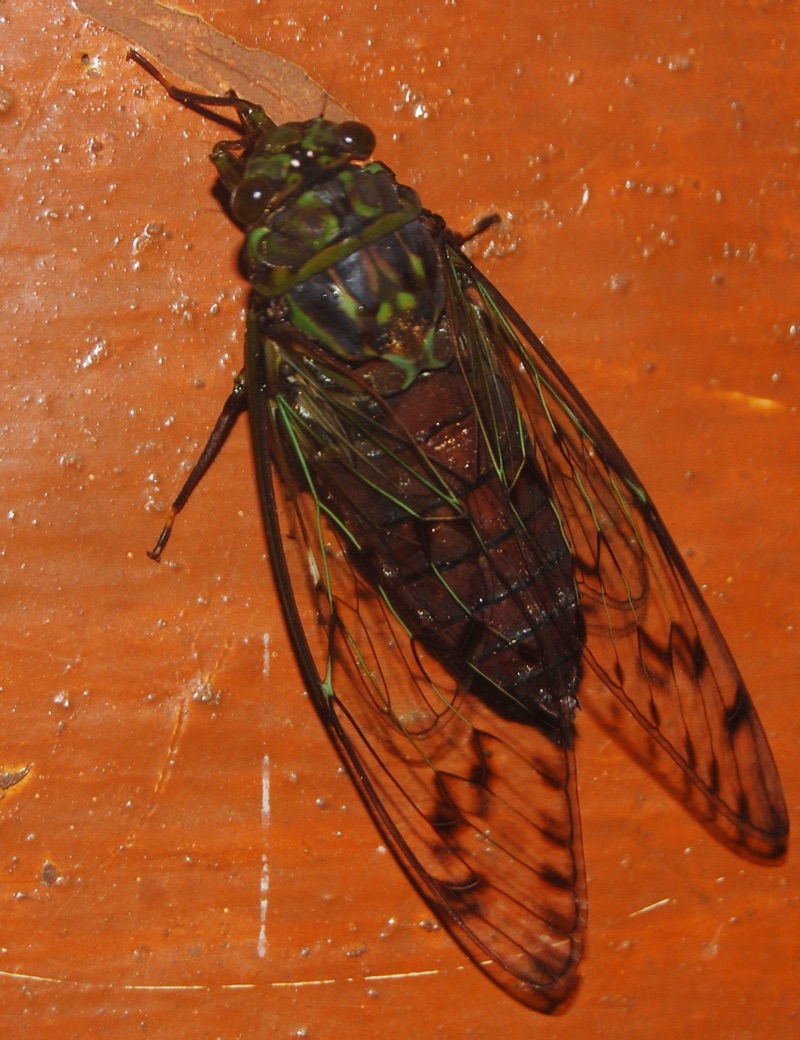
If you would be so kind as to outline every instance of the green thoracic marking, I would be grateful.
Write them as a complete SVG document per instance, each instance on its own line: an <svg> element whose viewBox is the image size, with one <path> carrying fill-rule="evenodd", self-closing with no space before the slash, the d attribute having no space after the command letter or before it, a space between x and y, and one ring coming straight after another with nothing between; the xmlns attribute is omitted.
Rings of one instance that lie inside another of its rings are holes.
<svg viewBox="0 0 800 1040"><path fill-rule="evenodd" d="M259 293L269 297L283 296L295 286L332 267L350 255L390 234L419 216L422 209L418 201L401 198L395 211L381 215L354 234L321 246L319 238L291 239L276 235L270 227L260 227L253 230L247 239L247 253L252 284ZM306 254L308 258L297 264L298 254Z"/></svg>

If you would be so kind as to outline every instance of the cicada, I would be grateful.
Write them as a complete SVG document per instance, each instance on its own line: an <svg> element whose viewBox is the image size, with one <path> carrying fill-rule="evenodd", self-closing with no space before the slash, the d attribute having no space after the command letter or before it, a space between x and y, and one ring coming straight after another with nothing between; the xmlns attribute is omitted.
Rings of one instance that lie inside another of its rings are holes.
<svg viewBox="0 0 800 1040"><path fill-rule="evenodd" d="M787 846L788 820L778 772L750 696L716 623L643 486L596 415L525 322L466 256L459 237L373 154L375 136L364 124L316 119L276 126L258 105L234 95L210 96L178 89L144 58L131 54L177 101L206 113L226 107L237 120L239 139L217 143L210 155L244 236L243 264L250 282L244 365L200 459L177 498L151 556L160 558L176 517L243 411L248 413L271 566L299 667L316 709L385 841L441 922L487 975L524 1004L548 1012L565 999L574 985L586 923L587 903L574 751L577 710L584 706L722 841L754 859L778 857Z"/></svg>

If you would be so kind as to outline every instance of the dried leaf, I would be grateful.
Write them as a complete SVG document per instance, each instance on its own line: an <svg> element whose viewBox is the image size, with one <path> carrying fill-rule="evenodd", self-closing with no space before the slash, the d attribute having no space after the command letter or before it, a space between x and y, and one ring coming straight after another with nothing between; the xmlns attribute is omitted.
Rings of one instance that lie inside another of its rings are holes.
<svg viewBox="0 0 800 1040"><path fill-rule="evenodd" d="M351 120L355 117L327 93L297 65L269 52L247 48L216 30L198 16L149 0L76 0L81 13L126 37L139 49L147 51L159 65L177 77L213 94L220 94L232 89L240 96L261 105L271 119L277 123L313 118L320 115L335 121Z"/></svg>

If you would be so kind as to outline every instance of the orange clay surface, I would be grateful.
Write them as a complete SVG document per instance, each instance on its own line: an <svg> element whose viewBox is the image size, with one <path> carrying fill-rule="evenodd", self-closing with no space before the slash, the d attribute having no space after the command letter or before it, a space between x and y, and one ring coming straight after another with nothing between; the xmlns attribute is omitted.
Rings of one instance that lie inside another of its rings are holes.
<svg viewBox="0 0 800 1040"><path fill-rule="evenodd" d="M247 430L242 423L178 524L164 564L144 555L241 362L245 287L235 267L239 237L212 195L214 172L205 157L221 131L167 99L125 56L127 41L81 18L66 0L0 3L0 365L0 546L3 619L0 664L0 1023L6 1036L408 1038L775 1037L797 1030L800 916L796 846L783 863L756 867L719 846L585 718L579 718L578 761L590 895L589 936L578 989L565 1014L547 1019L519 1006L485 980L435 923L381 843L304 695L266 563ZM272 0L262 4L184 3L242 42L290 57L377 132L377 154L459 230L495 210L506 220L472 254L552 349L633 460L703 588L750 686L782 773L791 815L798 804L799 767L798 349L800 345L798 7L787 3L541 3Z"/></svg>

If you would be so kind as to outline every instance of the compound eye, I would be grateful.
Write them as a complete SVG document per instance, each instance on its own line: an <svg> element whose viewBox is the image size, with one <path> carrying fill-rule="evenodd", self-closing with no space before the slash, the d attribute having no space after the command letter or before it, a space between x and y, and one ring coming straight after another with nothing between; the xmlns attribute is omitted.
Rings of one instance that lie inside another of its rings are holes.
<svg viewBox="0 0 800 1040"><path fill-rule="evenodd" d="M275 193L275 183L267 177L254 177L242 181L235 189L231 198L231 209L236 220L246 226L252 226L260 219L269 205Z"/></svg>
<svg viewBox="0 0 800 1040"><path fill-rule="evenodd" d="M339 124L338 129L339 143L343 150L356 159L367 159L372 153L376 145L375 137L370 128L360 122L349 121Z"/></svg>

